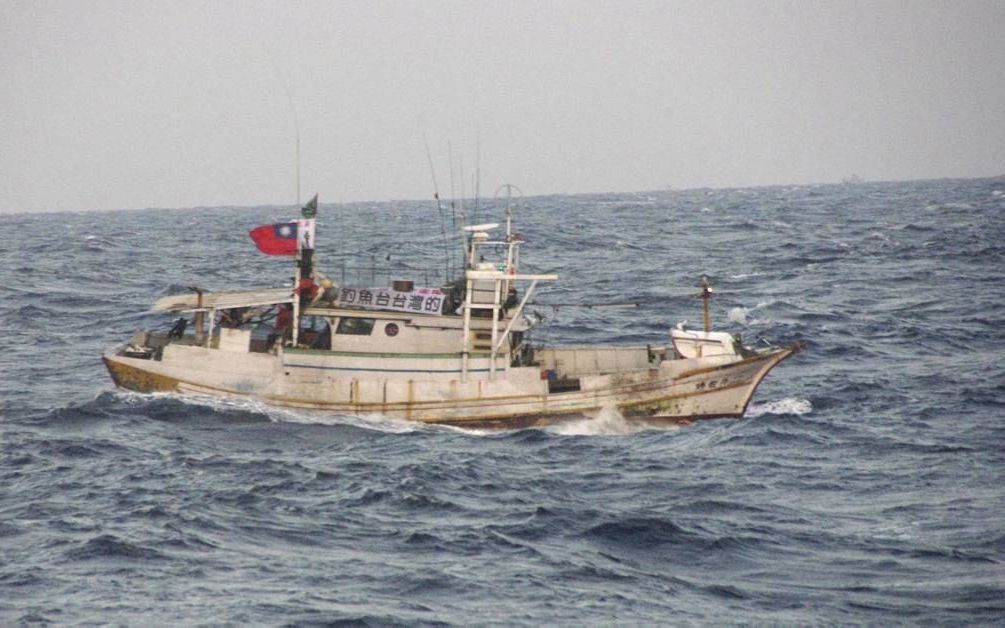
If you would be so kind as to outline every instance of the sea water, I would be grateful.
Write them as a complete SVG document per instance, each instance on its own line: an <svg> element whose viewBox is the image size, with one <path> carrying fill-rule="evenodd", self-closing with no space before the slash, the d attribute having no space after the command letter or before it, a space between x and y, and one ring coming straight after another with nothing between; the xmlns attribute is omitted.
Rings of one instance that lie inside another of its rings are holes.
<svg viewBox="0 0 1005 628"><path fill-rule="evenodd" d="M701 326L700 278L713 282L713 324L756 344L803 341L808 348L770 373L742 420L714 420L668 429L639 429L610 408L556 428L487 433L416 425L382 416L357 417L271 408L256 402L117 392L99 357L139 328L168 329L171 319L148 311L153 300L197 285L212 291L290 285L291 260L259 255L246 233L256 225L295 218L297 208L261 207L0 215L0 499L0 624L549 624L896 623L1001 624L1005 613L1005 178L527 198L513 213L525 241L522 271L560 274L531 307L537 343L662 344L678 320ZM461 226L458 214L425 201L321 205L317 234L319 262L335 279L382 285L395 277L435 285L460 262L443 237ZM499 220L500 207L483 202L469 223ZM602 303L633 303L633 308L584 308Z"/></svg>

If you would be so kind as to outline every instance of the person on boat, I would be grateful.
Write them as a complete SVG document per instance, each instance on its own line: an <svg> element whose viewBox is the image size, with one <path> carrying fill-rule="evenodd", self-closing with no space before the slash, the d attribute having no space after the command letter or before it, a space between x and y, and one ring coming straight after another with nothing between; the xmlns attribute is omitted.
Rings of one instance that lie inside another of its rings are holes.
<svg viewBox="0 0 1005 628"><path fill-rule="evenodd" d="M322 292L321 299L330 305L336 301L338 297L338 289L332 280L326 277L323 277L320 282L320 287Z"/></svg>
<svg viewBox="0 0 1005 628"><path fill-rule="evenodd" d="M301 310L305 309L308 304L312 303L320 293L320 287L309 277L303 277L294 291L299 297L300 301L299 305Z"/></svg>
<svg viewBox="0 0 1005 628"><path fill-rule="evenodd" d="M321 331L317 333L310 345L312 349L323 350L331 350L331 326L326 322L323 323Z"/></svg>
<svg viewBox="0 0 1005 628"><path fill-rule="evenodd" d="M244 320L244 314L247 308L235 308L231 309L222 310L219 325L222 327L235 328L239 328L242 324Z"/></svg>
<svg viewBox="0 0 1005 628"><path fill-rule="evenodd" d="M269 336L267 343L270 348L278 339L286 340L292 338L292 320L293 316L292 309L292 304L285 303L280 305L275 320L273 331Z"/></svg>
<svg viewBox="0 0 1005 628"><path fill-rule="evenodd" d="M506 312L517 305L519 301L517 290L514 286L510 286L508 290L506 299L503 305L503 312Z"/></svg>
<svg viewBox="0 0 1005 628"><path fill-rule="evenodd" d="M168 334L168 339L181 339L183 336L188 323L187 319L183 317L177 319Z"/></svg>

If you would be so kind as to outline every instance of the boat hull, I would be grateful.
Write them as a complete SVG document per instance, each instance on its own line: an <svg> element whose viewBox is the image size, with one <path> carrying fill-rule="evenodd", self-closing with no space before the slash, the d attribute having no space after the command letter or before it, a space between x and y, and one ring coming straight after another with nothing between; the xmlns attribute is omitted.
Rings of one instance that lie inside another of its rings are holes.
<svg viewBox="0 0 1005 628"><path fill-rule="evenodd" d="M408 376L384 379L357 379L353 373L328 373L323 366L307 367L304 373L290 369L291 364L280 356L244 354L239 361L210 349L194 348L162 362L109 353L102 357L117 387L144 393L161 392L250 398L277 406L355 415L375 414L421 422L477 429L515 429L550 425L578 418L605 408L615 408L631 421L659 424L671 424L703 419L742 417L761 380L779 363L799 350L795 345L745 357L706 359L669 360L651 368L581 377L578 390L551 393L535 369L527 368L496 374L496 379L461 382L447 375L426 381Z"/></svg>

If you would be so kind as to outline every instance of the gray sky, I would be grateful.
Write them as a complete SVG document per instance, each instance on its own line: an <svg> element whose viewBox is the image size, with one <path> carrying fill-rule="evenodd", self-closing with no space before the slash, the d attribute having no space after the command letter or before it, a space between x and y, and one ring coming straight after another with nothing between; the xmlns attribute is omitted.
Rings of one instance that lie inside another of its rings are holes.
<svg viewBox="0 0 1005 628"><path fill-rule="evenodd" d="M507 180L534 194L830 182L855 174L874 180L988 176L1005 173L1005 1L641 2L229 2L225 1L67 2L0 0L0 211L67 210L292 203L295 199L295 118L300 125L303 200L318 191L322 202L431 197L432 185L422 137L428 137L443 198L450 195L448 141L453 145L455 185L459 190L461 161L469 196L474 178L476 141L480 136L483 195Z"/></svg>

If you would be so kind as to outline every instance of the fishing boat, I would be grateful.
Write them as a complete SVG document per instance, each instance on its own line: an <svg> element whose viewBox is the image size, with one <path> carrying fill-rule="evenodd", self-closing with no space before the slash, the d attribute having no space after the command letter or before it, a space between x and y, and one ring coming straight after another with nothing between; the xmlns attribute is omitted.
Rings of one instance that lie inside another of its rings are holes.
<svg viewBox="0 0 1005 628"><path fill-rule="evenodd" d="M520 264L521 237L513 230L512 207L507 202L504 222L463 226L464 262L454 281L438 286L420 286L406 276L382 286L336 283L313 264L316 196L297 221L255 228L250 233L261 251L274 255L290 255L296 258L296 278L292 287L236 292L210 292L195 288L185 294L160 298L152 309L179 317L170 330L139 330L125 343L102 357L116 385L127 390L250 398L272 405L346 415L376 415L477 429L537 427L584 417L606 408L616 408L626 419L654 424L679 424L701 419L742 417L759 384L775 366L798 351L799 345L751 348L729 333L711 330L709 310L710 285L703 283L704 329L694 331L678 324L666 337L642 346L535 346L527 335L536 322L526 313L539 285L557 280L557 275L522 272Z"/></svg>

